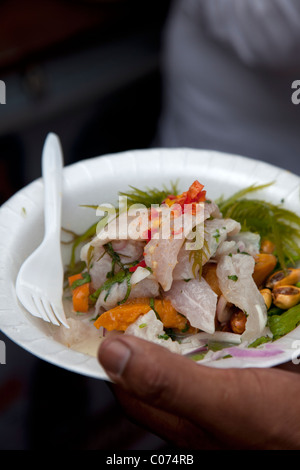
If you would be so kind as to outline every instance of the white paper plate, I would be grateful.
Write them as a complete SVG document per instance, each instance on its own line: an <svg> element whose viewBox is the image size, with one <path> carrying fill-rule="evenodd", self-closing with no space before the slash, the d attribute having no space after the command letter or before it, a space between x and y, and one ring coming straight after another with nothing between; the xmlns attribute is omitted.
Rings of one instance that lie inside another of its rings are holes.
<svg viewBox="0 0 300 470"><path fill-rule="evenodd" d="M240 189L254 183L261 184L276 180L275 184L263 191L262 198L278 203L284 198L286 207L294 211L299 208L299 198L300 178L288 172L265 163L234 155L223 154L218 152L187 149L153 149L142 151L132 151L85 160L64 168L64 185L62 218L64 227L80 233L95 221L94 211L80 207L81 204L102 204L106 202L117 203L118 191L127 191L129 184L140 188L151 187L160 187L178 179L180 189L184 190L197 178L205 187L209 198L215 199L221 195L228 196ZM0 326L5 335L22 347L36 356L53 364L74 372L97 378L107 379L106 375L95 358L68 348L53 339L46 323L31 316L18 302L15 291L15 282L18 271L22 263L41 241L43 236L43 187L42 180L38 179L17 193L0 208ZM245 351L236 348L231 350L232 358L204 362L209 366L220 367L267 367L282 363L295 358L300 354L300 331L299 327L288 335L263 349L254 349L244 357Z"/></svg>

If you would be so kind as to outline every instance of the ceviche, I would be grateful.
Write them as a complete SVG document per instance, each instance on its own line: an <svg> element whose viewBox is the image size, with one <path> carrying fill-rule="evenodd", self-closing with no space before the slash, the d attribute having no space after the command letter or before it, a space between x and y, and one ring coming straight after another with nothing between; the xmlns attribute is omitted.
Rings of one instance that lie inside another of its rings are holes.
<svg viewBox="0 0 300 470"><path fill-rule="evenodd" d="M98 221L83 234L65 231L71 239L63 242L71 244L71 258L65 272L65 298L69 305L68 313L69 329L59 328L60 339L72 347L77 344L98 341L109 334L130 334L152 341L181 354L188 354L196 360L202 360L217 350L222 350L231 345L241 345L246 348L255 347L277 340L295 328L300 321L300 269L296 266L300 258L300 217L280 204L276 205L254 197L268 185L250 186L226 199L210 200L204 187L197 179L183 192L178 193L177 184L171 184L170 188L140 190L132 187L127 193L119 193L127 204L119 208L112 205L87 207L83 210L97 209L101 214Z"/></svg>

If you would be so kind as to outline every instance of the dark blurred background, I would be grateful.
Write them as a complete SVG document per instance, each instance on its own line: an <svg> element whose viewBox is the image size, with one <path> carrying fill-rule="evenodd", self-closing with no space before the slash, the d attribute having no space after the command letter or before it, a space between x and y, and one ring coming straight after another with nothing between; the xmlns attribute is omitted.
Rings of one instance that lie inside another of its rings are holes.
<svg viewBox="0 0 300 470"><path fill-rule="evenodd" d="M6 83L6 104L0 106L0 205L18 190L41 175L40 160L44 139L49 131L56 132L61 137L66 165L84 158L135 148L149 148L154 137L161 104L160 47L162 30L170 4L169 0L150 1L122 0L92 1L51 0L38 1L1 0L0 5L0 79ZM105 382L71 373L40 360L23 350L0 333L6 347L6 364L0 364L0 449L9 450L66 449L95 449L112 450L165 449L168 444L129 421L118 407L108 386ZM53 403L53 392L58 386L61 403Z"/></svg>

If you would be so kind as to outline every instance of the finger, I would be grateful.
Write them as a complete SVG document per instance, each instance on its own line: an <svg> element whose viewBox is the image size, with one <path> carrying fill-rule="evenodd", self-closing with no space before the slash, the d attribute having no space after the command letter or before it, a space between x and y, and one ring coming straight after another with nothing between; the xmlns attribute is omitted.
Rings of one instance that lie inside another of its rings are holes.
<svg viewBox="0 0 300 470"><path fill-rule="evenodd" d="M204 432L188 420L173 414L160 410L149 405L134 397L126 392L120 386L112 386L113 392L125 413L129 419L138 425L155 434L170 444L182 448L190 449L213 450L223 449L223 445L215 440L215 438L208 433Z"/></svg>
<svg viewBox="0 0 300 470"><path fill-rule="evenodd" d="M189 420L193 422L201 418L202 425L209 425L212 419L217 418L217 412L216 405L228 401L229 406L234 399L233 395L236 386L228 387L230 372L201 366L189 359L177 354L172 353L165 348L143 340L126 335L106 339L102 344L99 350L99 361L106 370L110 378L116 383L120 385L132 395L154 407Z"/></svg>
<svg viewBox="0 0 300 470"><path fill-rule="evenodd" d="M185 357L172 353L165 348L129 335L121 335L117 337L107 338L102 344L99 350L99 360L113 381L134 397L155 408L189 421L197 427L231 447L238 448L281 448L285 446L300 445L300 431L296 417L297 413L291 413L290 404L300 412L298 401L300 386L297 374L277 369L218 369L197 364ZM290 399L285 398L288 389Z"/></svg>

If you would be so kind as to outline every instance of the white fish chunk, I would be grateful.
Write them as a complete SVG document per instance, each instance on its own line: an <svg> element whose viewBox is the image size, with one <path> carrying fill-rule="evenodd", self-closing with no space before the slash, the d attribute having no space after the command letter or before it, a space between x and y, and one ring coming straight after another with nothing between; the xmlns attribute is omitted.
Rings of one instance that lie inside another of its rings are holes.
<svg viewBox="0 0 300 470"><path fill-rule="evenodd" d="M216 218L222 218L222 215L217 204L212 200L209 202L205 202L204 205L205 216L204 218L205 220L211 217Z"/></svg>
<svg viewBox="0 0 300 470"><path fill-rule="evenodd" d="M221 323L224 323L230 320L231 314L231 309L230 311L231 304L227 302L227 299L222 295L220 295L218 299L216 312L218 321Z"/></svg>
<svg viewBox="0 0 300 470"><path fill-rule="evenodd" d="M259 253L260 249L260 242L261 238L259 234L247 231L230 236L228 240L233 241L237 244L237 249L241 252L245 252L253 256Z"/></svg>
<svg viewBox="0 0 300 470"><path fill-rule="evenodd" d="M149 276L149 277L142 280L137 283L133 284L132 283L131 291L129 297L129 299L137 298L142 297L148 297L153 298L158 296L159 294L159 285L157 281L152 277Z"/></svg>
<svg viewBox="0 0 300 470"><path fill-rule="evenodd" d="M118 305L118 303L123 301L128 291L128 285L127 280L123 280L122 282L118 283L114 283L109 290L103 290L100 294L98 298L95 306L95 310L96 314L99 313L100 309L108 310ZM157 297L159 294L159 286L158 282L154 279L145 278L139 282L131 286L129 295L127 299L132 299L142 297Z"/></svg>
<svg viewBox="0 0 300 470"><path fill-rule="evenodd" d="M188 278L195 277L190 275L192 268L192 261L188 259L187 253L180 253L183 259L179 259L179 253L184 250L190 253L190 250L185 250L184 241L185 243L185 237L178 238L174 237L165 238L161 236L159 236L150 240L146 245L144 251L146 265L151 268L155 277L165 291L168 291L171 287L173 280L173 272L177 265L180 261L185 264L185 267L178 267L174 277L178 279L186 278L186 274L189 273ZM221 216L217 205L213 201L210 203L200 203L199 205L200 211L198 216L193 218L187 218L189 226L184 228L186 235L197 226L201 224L213 214L218 217Z"/></svg>
<svg viewBox="0 0 300 470"><path fill-rule="evenodd" d="M146 244L142 241L130 240L115 240L117 241L112 241L112 245L113 249L120 257L121 262L125 265L141 259L143 255L144 245Z"/></svg>
<svg viewBox="0 0 300 470"><path fill-rule="evenodd" d="M191 256L191 251L186 249L185 245L183 245L178 253L177 262L173 272L173 280L186 280L195 278L197 275L199 270L199 266L195 271L195 275L194 273L192 267L193 269L193 259Z"/></svg>
<svg viewBox="0 0 300 470"><path fill-rule="evenodd" d="M152 342L160 345L176 353L180 353L180 346L178 342L174 341L170 338L165 339L165 332L163 328L163 323L156 318L154 311L150 309L148 313L142 315L133 323L126 328L125 334L130 334L135 336Z"/></svg>
<svg viewBox="0 0 300 470"><path fill-rule="evenodd" d="M235 241L227 241L227 236L237 234L241 227L239 223L231 219L214 218L214 219L205 221L204 230L204 235L205 243L203 247L203 253L202 264L204 265L207 261L213 257L235 251L236 243ZM197 277L199 268L198 266L194 274L193 271L193 257L190 256L191 252L187 250L185 245L183 245L180 250L178 256L178 262L174 270L173 275L173 280L190 279Z"/></svg>
<svg viewBox="0 0 300 470"><path fill-rule="evenodd" d="M213 218L215 219L205 221L205 225L204 236L206 241L204 249L203 264L215 255L219 246L230 236L236 235L240 231L241 227L240 223L234 220L229 218L225 219Z"/></svg>
<svg viewBox="0 0 300 470"><path fill-rule="evenodd" d="M145 240L145 235L147 234L148 224L148 220L149 214L147 209L144 209L140 214L136 215L130 215L127 213L123 213L119 216L113 219L104 227L97 234L90 243L90 245L95 246L100 246L105 244L111 241L118 240Z"/></svg>
<svg viewBox="0 0 300 470"><path fill-rule="evenodd" d="M172 274L177 262L178 253L184 242L184 239L175 239L171 238L169 239L152 239L145 247L144 254L145 252L145 261L147 266L151 268L154 276L165 291L168 291L171 287L173 279Z"/></svg>
<svg viewBox="0 0 300 470"><path fill-rule="evenodd" d="M247 317L246 327L245 331L242 335L242 339L246 341L254 340L262 335L266 326L267 320L267 312L264 300L255 283L252 276L254 269L255 262L253 257L245 254L232 254L232 256L225 256L220 259L217 266L217 274L221 291L226 300L242 310L246 313Z"/></svg>
<svg viewBox="0 0 300 470"><path fill-rule="evenodd" d="M228 235L228 239L224 241L219 245L215 254L215 258L218 259L222 256L231 254L236 253L246 253L252 256L254 256L258 254L260 250L260 235L255 233L247 232L240 232L235 235L229 236Z"/></svg>
<svg viewBox="0 0 300 470"><path fill-rule="evenodd" d="M174 281L171 288L166 295L166 298L170 300L173 306L177 311L186 316L192 326L208 333L214 333L215 329L215 320L217 301L217 296L206 281L202 277L201 280L192 279L188 282L182 281Z"/></svg>
<svg viewBox="0 0 300 470"><path fill-rule="evenodd" d="M150 276L153 277L153 276L149 270L140 266L138 266L131 276L131 284L132 286L140 282L146 278Z"/></svg>
<svg viewBox="0 0 300 470"><path fill-rule="evenodd" d="M90 266L89 272L91 279L92 286L96 291L107 279L107 275L112 269L112 260L110 256L106 253L103 247L99 247L95 252L92 260Z"/></svg>
<svg viewBox="0 0 300 470"><path fill-rule="evenodd" d="M103 245L100 245L93 247L85 245L81 251L81 258L89 267L89 271L93 288L98 289L107 279L107 275L112 269L112 259L110 255L105 252ZM123 240L119 241L113 241L112 246L114 250L120 257L120 261L124 264L128 264L138 260L143 256L144 242L129 240ZM115 264L115 272L117 272L120 268Z"/></svg>
<svg viewBox="0 0 300 470"><path fill-rule="evenodd" d="M238 246L236 242L232 240L231 241L227 240L225 240L219 245L214 255L214 257L216 261L221 257L226 255L230 255L238 252Z"/></svg>

